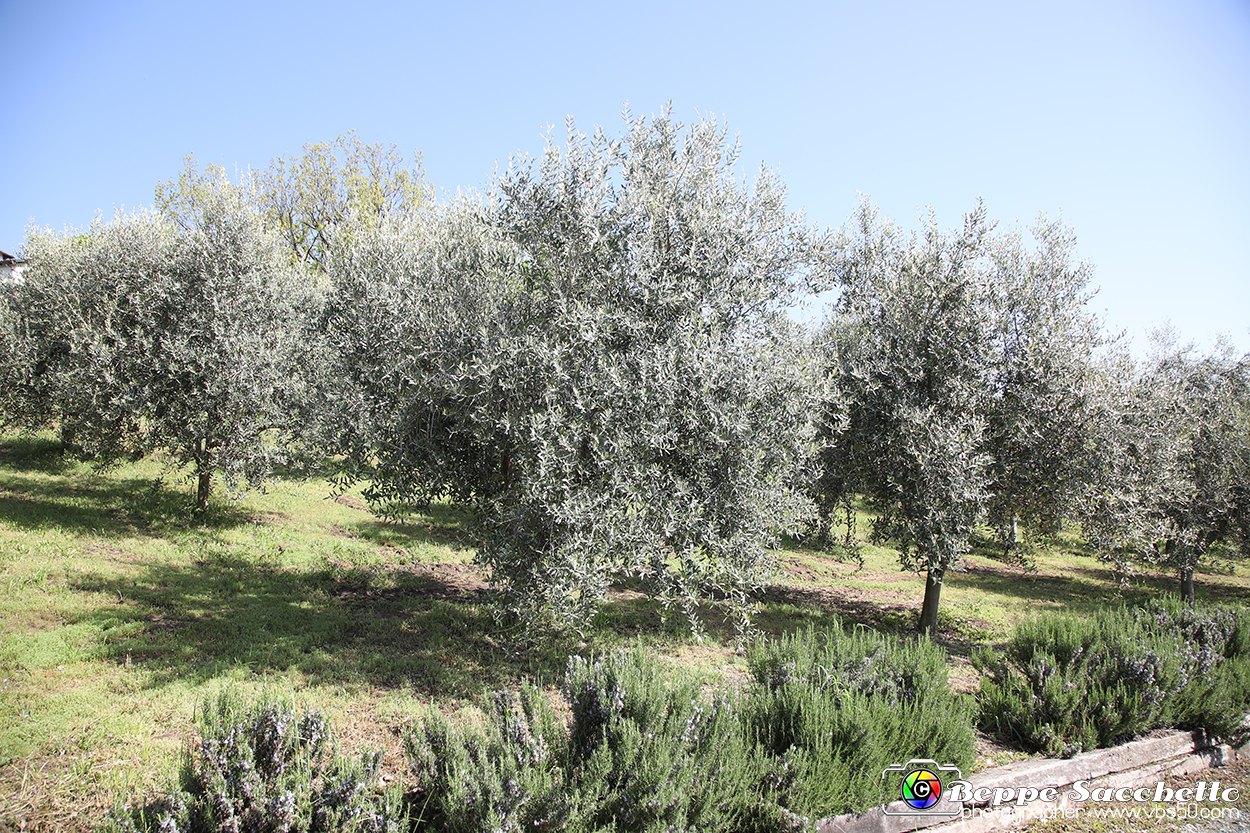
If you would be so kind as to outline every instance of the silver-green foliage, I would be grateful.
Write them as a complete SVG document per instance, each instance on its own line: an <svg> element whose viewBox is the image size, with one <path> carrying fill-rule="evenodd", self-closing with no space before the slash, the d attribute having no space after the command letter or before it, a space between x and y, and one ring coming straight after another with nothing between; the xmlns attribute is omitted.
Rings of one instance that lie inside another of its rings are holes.
<svg viewBox="0 0 1250 833"><path fill-rule="evenodd" d="M995 525L1009 554L1020 545L1019 528L1022 521L1029 533L1057 529L1062 518L1074 511L1085 471L1083 464L1090 443L1096 398L1095 357L1106 341L1099 321L1089 310L1091 266L1073 260L1075 237L1064 225L1041 218L1031 231L1035 246L1027 247L1018 231L997 234L988 247L989 286L993 312L993 358L987 407L987 447L990 455L988 519Z"/></svg>
<svg viewBox="0 0 1250 833"><path fill-rule="evenodd" d="M47 420L47 416L34 342L28 335L28 322L20 309L22 288L19 282L0 283L0 426L41 427Z"/></svg>
<svg viewBox="0 0 1250 833"><path fill-rule="evenodd" d="M456 726L434 708L428 711L419 725L414 725L404 740L407 756L421 802L417 822L450 833L476 833L480 831L541 831L568 829L573 813L567 771L567 734L559 716L543 697L542 689L524 682L516 702L505 692L495 692L490 715L480 728Z"/></svg>
<svg viewBox="0 0 1250 833"><path fill-rule="evenodd" d="M564 691L573 715L569 738L571 769L575 774L581 823L586 830L717 830L785 828L785 814L766 810L759 794L762 759L747 743L736 699L720 691L708 697L696 675L665 670L653 659L637 652L592 660L570 657Z"/></svg>
<svg viewBox="0 0 1250 833"><path fill-rule="evenodd" d="M928 630L936 625L937 600L943 575L968 547L969 535L982 516L988 498L987 479L986 419L993 354L993 320L985 257L988 229L982 208L967 216L963 228L952 234L942 233L931 216L921 235L906 235L865 203L844 240L838 260L841 293L828 329L833 373L849 410L845 428L837 434L834 459L849 467L846 481L861 488L881 511L877 534L898 541L904 566L929 573L921 627Z"/></svg>
<svg viewBox="0 0 1250 833"><path fill-rule="evenodd" d="M551 143L541 161L516 160L483 204L466 200L423 215L420 224L359 233L331 270L337 287L326 329L343 366L329 392L337 416L330 427L381 505L394 506L447 494L474 505L478 517L478 554L519 610L549 610L568 623L583 623L616 576L641 576L664 603L693 615L698 600L717 595L745 612L747 592L770 575L769 549L779 530L793 527L807 510L795 475L811 449L810 405L819 394L812 366L783 310L815 268L818 239L784 209L782 185L765 169L750 188L735 174L737 153L717 124L706 120L685 130L666 115L630 121L621 139L570 132L566 147Z"/></svg>
<svg viewBox="0 0 1250 833"><path fill-rule="evenodd" d="M248 704L228 690L204 702L199 715L200 741L188 748L180 773L180 788L143 807L115 814L113 828L119 831L149 831L199 833L214 831L247 831L255 833L397 833L404 828L401 799L396 789L377 790L383 753L367 749L357 759L339 754L327 722L321 712L300 710L283 698Z"/></svg>
<svg viewBox="0 0 1250 833"><path fill-rule="evenodd" d="M1085 535L1106 557L1128 554L1180 572L1183 595L1193 601L1193 570L1218 543L1239 541L1244 552L1250 539L1250 358L1236 355L1230 346L1222 343L1205 355L1177 342L1172 333L1158 333L1150 356L1140 367L1123 357L1116 380L1106 380L1092 444L1095 453L1087 456L1085 486L1080 504Z"/></svg>
<svg viewBox="0 0 1250 833"><path fill-rule="evenodd" d="M920 234L905 235L866 203L843 238L837 260L841 295L822 339L833 382L846 407L822 416L824 445L815 488L825 513L862 491L882 512L874 532L899 543L903 565L929 574L921 628L934 627L942 577L968 546L971 533L986 516L1000 527L1008 551L1015 549L1017 524L1053 529L1082 493L1095 410L1093 357L1103 341L1098 320L1087 310L1089 267L1072 261L1074 238L1063 225L1042 219L1033 229L1034 246L1027 246L1018 231L997 232L979 207L956 232L942 233L930 215Z"/></svg>
<svg viewBox="0 0 1250 833"><path fill-rule="evenodd" d="M317 298L306 272L290 266L238 191L222 182L206 195L194 229L181 232L154 214L139 212L96 223L83 233L34 232L27 240L28 269L9 301L19 312L45 414L60 421L62 432L87 456L104 462L164 449L177 464L190 467L198 480L198 499L203 509L215 471L235 485L260 483L283 452L279 441L300 418L309 342L307 329Z"/></svg>

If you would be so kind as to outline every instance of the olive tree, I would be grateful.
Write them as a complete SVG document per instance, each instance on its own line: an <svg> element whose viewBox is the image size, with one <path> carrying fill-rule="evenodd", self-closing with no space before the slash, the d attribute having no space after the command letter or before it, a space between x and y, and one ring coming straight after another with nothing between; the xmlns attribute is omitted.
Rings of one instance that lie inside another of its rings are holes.
<svg viewBox="0 0 1250 833"><path fill-rule="evenodd" d="M330 269L336 291L326 329L336 354L377 369L329 394L342 405L337 423L357 474L372 477L370 497L385 506L449 495L475 508L478 556L518 611L546 610L574 626L585 622L614 578L637 576L667 606L694 618L700 600L723 599L746 620L749 592L770 577L770 550L780 530L794 527L808 510L798 476L813 444L809 413L818 392L815 369L784 309L818 269L819 238L784 208L784 190L773 173L763 168L750 186L737 175L737 149L710 119L685 129L665 114L629 121L623 137L585 136L570 126L566 145L550 141L541 160L515 159L482 203L465 200L409 224L357 235Z"/></svg>
<svg viewBox="0 0 1250 833"><path fill-rule="evenodd" d="M1141 368L1123 361L1122 379L1100 422L1096 456L1092 461L1082 520L1088 536L1108 558L1127 554L1176 572L1182 597L1191 604L1194 599L1194 571L1217 543L1239 541L1245 551L1250 525L1250 358L1236 356L1228 344L1221 344L1206 355L1198 355L1192 345L1181 345L1170 332L1156 334L1149 358Z"/></svg>
<svg viewBox="0 0 1250 833"><path fill-rule="evenodd" d="M31 427L42 427L48 423L50 416L40 384L40 374L34 350L34 341L28 335L28 323L20 308L21 284L0 281L0 429L12 426Z"/></svg>
<svg viewBox="0 0 1250 833"><path fill-rule="evenodd" d="M306 271L293 267L238 189L219 181L203 193L195 226L182 231L150 211L119 216L110 223L96 222L84 233L32 232L25 248L30 265L10 301L19 311L30 350L39 363L40 395L83 455L103 463L164 448L175 463L191 468L199 510L206 508L215 471L230 484L256 484L267 475L299 420L311 341L308 326L317 300Z"/></svg>
<svg viewBox="0 0 1250 833"><path fill-rule="evenodd" d="M468 398L485 396L473 388L475 363L492 349L501 327L500 304L514 291L505 264L515 263L516 254L487 223L481 205L467 198L430 208L418 217L355 227L349 244L335 250L328 263L332 286L319 327L326 347L312 413L315 442L340 460L342 482L367 481L366 496L381 514L392 515L445 496L466 504L498 488L502 463L489 431L483 435L459 418Z"/></svg>
<svg viewBox="0 0 1250 833"><path fill-rule="evenodd" d="M993 356L986 407L989 487L988 518L999 532L1006 554L1013 554L1020 544L1019 527L1022 520L1030 529L1057 529L1063 517L1071 512L1081 485L1083 454L1093 422L1090 414L1093 361L1105 342L1099 320L1088 310L1090 265L1073 261L1074 235L1060 223L1040 218L1032 231L1034 246L1028 247L1017 230L995 235L988 245L989 286L992 309Z"/></svg>
<svg viewBox="0 0 1250 833"><path fill-rule="evenodd" d="M862 490L881 512L874 533L899 542L902 566L926 573L926 587L919 625L926 634L936 627L942 580L964 551L988 501L987 399L994 358L993 326L985 257L988 228L982 207L967 216L962 228L950 235L940 230L931 214L921 234L907 234L879 216L872 204L863 204L852 228L844 232L836 261L841 291L828 326L833 374L848 409L844 427L834 433L845 480Z"/></svg>
<svg viewBox="0 0 1250 833"><path fill-rule="evenodd" d="M1105 559L1115 559L1120 552L1141 552L1157 537L1148 516L1152 490L1160 486L1157 480L1139 475L1141 455L1128 453L1130 448L1145 449L1139 444L1142 426L1150 425L1159 430L1159 439L1167 435L1167 427L1143 418L1144 408L1139 399L1140 386L1138 366L1124 344L1116 344L1093 361L1087 400L1088 427L1084 446L1076 459L1080 472L1073 514L1080 525L1084 541Z"/></svg>

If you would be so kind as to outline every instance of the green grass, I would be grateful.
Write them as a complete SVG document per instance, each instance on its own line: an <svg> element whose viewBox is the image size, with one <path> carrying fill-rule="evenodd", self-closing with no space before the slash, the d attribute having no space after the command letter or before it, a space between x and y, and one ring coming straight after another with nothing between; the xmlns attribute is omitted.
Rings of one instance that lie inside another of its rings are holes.
<svg viewBox="0 0 1250 833"><path fill-rule="evenodd" d="M116 802L154 791L176 769L182 741L193 729L196 704L227 683L243 691L286 690L331 716L345 741L385 747L391 775L403 773L398 737L417 707L432 704L449 712L481 706L492 689L514 688L522 678L556 679L569 655L643 644L674 665L694 666L740 680L747 676L732 622L708 610L706 640L694 642L678 616L667 619L633 584L615 587L584 642L558 637L524 643L492 618L489 588L470 563L474 553L463 544L465 515L447 504L390 525L371 516L358 492L334 496L327 480L280 481L233 502L219 494L205 517L192 516L192 485L155 458L102 471L61 457L57 443L43 436L0 436L0 829L8 825L87 826ZM1175 590L1175 578L1142 572L1123 581L1092 558L1069 535L1060 546L1037 550L1033 570L1000 562L989 545L971 554L944 587L938 639L949 652L956 681L970 673L967 657L976 645L1002 643L1019 617L1057 608L1082 612ZM923 577L900 571L894 551L864 542L862 564L792 543L778 553L782 579L761 595L755 625L768 635L829 626L836 618L895 634L913 630L923 594ZM1248 566L1229 562L1197 578L1200 598L1250 605Z"/></svg>

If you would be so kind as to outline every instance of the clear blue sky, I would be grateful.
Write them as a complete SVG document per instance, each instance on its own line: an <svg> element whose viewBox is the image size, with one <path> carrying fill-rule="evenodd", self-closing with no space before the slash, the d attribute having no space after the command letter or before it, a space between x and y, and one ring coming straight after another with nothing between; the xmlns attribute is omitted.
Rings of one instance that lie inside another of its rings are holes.
<svg viewBox="0 0 1250 833"><path fill-rule="evenodd" d="M669 99L682 120L713 114L741 136L744 162L775 166L788 186L790 206L822 226L842 226L864 192L895 220L910 226L931 205L943 226L953 226L982 196L990 216L1008 224L1059 215L1077 231L1079 255L1095 264L1096 307L1142 346L1147 329L1168 320L1185 336L1205 345L1220 331L1250 351L1250 3L1245 0L986 2L558 3L216 2L209 4L0 0L0 29L6 42L0 72L0 250L20 249L28 222L51 227L86 226L96 214L152 203L154 185L177 174L187 153L230 170L257 167L347 131L423 154L428 179L442 191L483 187L514 152L539 153L546 126L573 117L587 132L597 124L619 133L625 101L636 116L656 113Z"/></svg>

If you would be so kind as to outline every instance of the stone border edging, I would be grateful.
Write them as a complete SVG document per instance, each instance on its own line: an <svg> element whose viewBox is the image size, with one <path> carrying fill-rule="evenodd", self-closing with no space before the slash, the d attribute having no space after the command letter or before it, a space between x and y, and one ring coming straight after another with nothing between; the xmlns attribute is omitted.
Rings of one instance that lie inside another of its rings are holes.
<svg viewBox="0 0 1250 833"><path fill-rule="evenodd" d="M879 806L862 813L850 813L818 822L818 833L902 833L924 828L935 833L985 833L1046 816L1051 817L1074 805L1067 792L1077 781L1089 781L1089 788L1141 787L1147 781L1157 782L1170 775L1187 775L1212 767L1222 766L1250 756L1250 743L1236 749L1226 745L1211 745L1201 732L1174 731L1078 755L1069 759L1031 759L991 769L966 777L977 788L1058 787L1059 795L1055 802L1035 801L1021 807L1011 805L990 811L985 804L945 805L951 809L941 812L946 795L931 814L890 815ZM907 808L901 800L890 805L891 809L900 813Z"/></svg>

